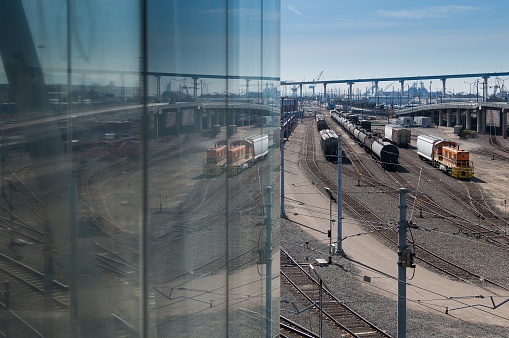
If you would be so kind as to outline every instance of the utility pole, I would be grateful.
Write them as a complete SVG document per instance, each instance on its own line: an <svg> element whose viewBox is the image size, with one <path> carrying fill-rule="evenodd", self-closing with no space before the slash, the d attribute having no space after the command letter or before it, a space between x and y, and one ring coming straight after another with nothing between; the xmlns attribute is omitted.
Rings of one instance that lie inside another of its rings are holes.
<svg viewBox="0 0 509 338"><path fill-rule="evenodd" d="M268 186L266 189L266 215L265 219L266 231L266 245L265 252L266 274L266 338L272 338L272 296L271 292L272 284L272 209L272 187Z"/></svg>
<svg viewBox="0 0 509 338"><path fill-rule="evenodd" d="M329 211L330 211L329 218L329 223L330 227L328 232L329 244L329 253L328 264L332 264L332 255L334 251L332 247L332 224L334 221L332 218L332 201L337 202L332 193L330 188L326 187L325 188L326 192L328 193L330 202L330 206Z"/></svg>
<svg viewBox="0 0 509 338"><path fill-rule="evenodd" d="M337 246L336 253L343 254L342 243L342 239L341 241L342 235L342 153L341 134L338 134L338 145L337 152L338 166L337 201L338 206L337 227Z"/></svg>
<svg viewBox="0 0 509 338"><path fill-rule="evenodd" d="M399 207L400 211L400 218L398 230L399 233L398 244L398 317L397 324L398 338L406 338L406 267L416 267L413 264L413 258L415 254L409 249L406 241L408 224L406 219L407 213L407 194L408 190L402 188L399 189L400 199L400 203Z"/></svg>
<svg viewBox="0 0 509 338"><path fill-rule="evenodd" d="M285 218L286 218L284 203L284 127L282 123L280 123L280 132L281 136L280 143L280 152L281 152L280 156L281 160L280 165L281 187L280 186L281 194L281 206L280 217ZM281 117L280 120L282 121Z"/></svg>

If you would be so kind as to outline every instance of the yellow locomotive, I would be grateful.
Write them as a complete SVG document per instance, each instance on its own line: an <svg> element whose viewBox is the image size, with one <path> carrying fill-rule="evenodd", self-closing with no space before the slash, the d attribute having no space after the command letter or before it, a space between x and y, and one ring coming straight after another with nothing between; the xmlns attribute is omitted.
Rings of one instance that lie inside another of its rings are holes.
<svg viewBox="0 0 509 338"><path fill-rule="evenodd" d="M455 142L431 135L419 135L417 139L417 152L420 158L430 161L433 166L438 168L443 171L456 178L470 179L474 175L474 165L469 159L469 152L459 148L459 145Z"/></svg>

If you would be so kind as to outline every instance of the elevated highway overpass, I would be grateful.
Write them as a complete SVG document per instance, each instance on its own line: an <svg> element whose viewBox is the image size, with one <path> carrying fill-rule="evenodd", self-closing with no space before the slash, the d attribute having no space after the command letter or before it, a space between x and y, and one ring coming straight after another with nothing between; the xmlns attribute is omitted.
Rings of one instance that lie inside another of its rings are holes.
<svg viewBox="0 0 509 338"><path fill-rule="evenodd" d="M490 119L497 118L500 120L492 122L500 127L503 138L507 138L507 114L509 110L509 104L498 102L471 102L459 103L455 102L453 103L442 103L417 106L397 111L398 116L429 116L435 125L453 127L456 125L462 125L463 129L474 130L481 134L486 133L488 111ZM476 126L472 126L473 117L475 118Z"/></svg>
<svg viewBox="0 0 509 338"><path fill-rule="evenodd" d="M156 137L170 133L179 134L183 132L200 132L204 130L225 126L250 125L258 122L263 115L279 116L279 106L275 105L244 102L222 102L199 102L157 103L146 104L147 113L149 137ZM27 128L34 129L33 138L45 138L44 133L34 131L38 130L48 132L42 126L52 125L55 132L60 122L66 125L71 117L74 127L85 128L94 128L91 126L114 121L120 122L141 117L144 106L140 104L122 105L83 108L72 110L70 116L66 113L60 114L49 111L34 112L30 119L23 120L19 119L14 123L0 124L0 135L18 134L22 130Z"/></svg>
<svg viewBox="0 0 509 338"><path fill-rule="evenodd" d="M401 86L401 93L403 96L404 88L404 83L407 81L432 80L438 80L442 81L442 98L445 92L447 79L470 78L483 78L482 86L483 102L486 102L488 87L488 81L490 77L509 76L509 72L494 72L490 73L478 73L456 74L433 75L421 76L391 77L369 78L346 79L330 80L308 81L281 81L281 86L298 86L300 90L300 97L302 97L302 85L313 85L322 84L324 88L324 93L327 93L327 85L334 84L348 84L348 97L350 100L353 96L352 86L356 83L363 83L367 82L375 84L375 95L378 96L379 84L381 82L400 82Z"/></svg>

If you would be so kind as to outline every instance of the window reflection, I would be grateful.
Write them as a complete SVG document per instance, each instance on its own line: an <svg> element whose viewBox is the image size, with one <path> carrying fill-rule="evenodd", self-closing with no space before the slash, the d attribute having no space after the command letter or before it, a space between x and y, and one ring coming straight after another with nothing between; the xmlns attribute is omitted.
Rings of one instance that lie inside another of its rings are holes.
<svg viewBox="0 0 509 338"><path fill-rule="evenodd" d="M268 330L277 335L279 292L278 249L279 130L278 3L274 1L229 1L227 7L206 1L188 3L183 1L12 1L0 4L0 31L13 33L0 35L0 111L1 181L0 214L4 292L0 332L6 336L184 336L263 336ZM141 7L147 5L148 41L147 57L143 49ZM145 242L140 234L143 228L150 234ZM149 272L142 280L143 262Z"/></svg>

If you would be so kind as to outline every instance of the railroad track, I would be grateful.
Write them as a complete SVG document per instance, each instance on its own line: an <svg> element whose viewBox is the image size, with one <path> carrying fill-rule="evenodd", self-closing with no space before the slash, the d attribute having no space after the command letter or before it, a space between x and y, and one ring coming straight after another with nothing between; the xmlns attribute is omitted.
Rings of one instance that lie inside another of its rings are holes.
<svg viewBox="0 0 509 338"><path fill-rule="evenodd" d="M317 309L318 315L321 311L324 319L338 329L337 336L368 337L391 337L386 333L380 329L347 306L330 292L322 283L322 288L320 291L320 283L312 276L308 273L302 265L298 263L281 247L280 250L281 259L280 266L280 271L282 279L296 289L301 296L308 302L315 305ZM320 294L322 299L321 310L319 305L320 299ZM312 335L308 335L311 337L317 337Z"/></svg>
<svg viewBox="0 0 509 338"><path fill-rule="evenodd" d="M467 210L471 210L473 214L484 220L489 226L481 225L479 221L475 222L466 218L464 215L455 214L433 201L431 197L424 194L422 195L423 201L422 206L428 209L428 211L437 216L446 216L450 222L470 235L485 239L489 242L504 248L509 248L509 236L503 232L503 228L507 227L509 223L489 207L486 203L480 187L477 184L475 189L470 189L468 185L473 185L477 183L460 181L466 192L462 191L445 180L435 178L425 171L419 172L413 162L409 162L406 158L404 161L411 164L405 168L417 176L421 175L421 180L433 185L438 189L446 194L453 200L464 206ZM397 180L403 180L415 190L418 188L398 172L393 174L401 178ZM415 194L412 198L416 198ZM480 202L484 200L484 204Z"/></svg>
<svg viewBox="0 0 509 338"><path fill-rule="evenodd" d="M427 211L438 217L444 218L463 231L470 235L476 236L480 238L484 238L489 242L504 247L509 247L509 237L501 230L506 228L509 223L487 206L483 205L473 198L469 194L465 194L443 180L439 180L440 184L438 184L436 178L432 177L425 173L416 172L414 163L406 168L418 176L422 174L423 180L427 180L449 195L455 200L483 218L493 228L491 229L453 213L439 205L428 196L423 196L424 200L421 204ZM357 172L357 178L364 183L372 186L397 199L396 188L388 186L373 176L348 143L344 143L344 148L348 150L347 155L356 169L355 172L347 168L343 168L343 172L350 177L355 177ZM390 177L399 185L402 181L414 188L416 187L397 171L395 173L387 172ZM491 220L490 216L500 220L498 224ZM411 192L409 198L415 198ZM477 210L481 208L485 210ZM402 156L400 161L403 161Z"/></svg>
<svg viewBox="0 0 509 338"><path fill-rule="evenodd" d="M279 336L285 338L295 337L299 337L318 338L319 335L302 326L291 320L283 316L280 316L280 332Z"/></svg>
<svg viewBox="0 0 509 338"><path fill-rule="evenodd" d="M497 137L498 136L491 134L489 140L490 144L492 145L498 150L506 154L502 155L499 154L499 158L509 160L509 149L499 144Z"/></svg>
<svg viewBox="0 0 509 338"><path fill-rule="evenodd" d="M410 240L406 241L415 248L416 254L415 259L420 261L437 270L456 279L476 285L481 288L485 288L489 286L496 286L504 290L509 291L509 287L488 279L474 272L468 270L448 260L443 258L420 245L415 244ZM391 243L393 248L397 248L398 238L398 233L394 226L392 229L387 225L387 221L379 217L375 212L371 210L347 192L343 191L343 205L359 219L363 220L376 232ZM334 195L337 190L337 183L330 179L327 175L318 165L315 160L315 141L309 138L313 133L313 129L308 129L308 138L306 160L306 164L308 168L320 181L324 186L329 187ZM380 225L384 225L384 231L380 230ZM388 189L387 187L381 186L380 189Z"/></svg>

